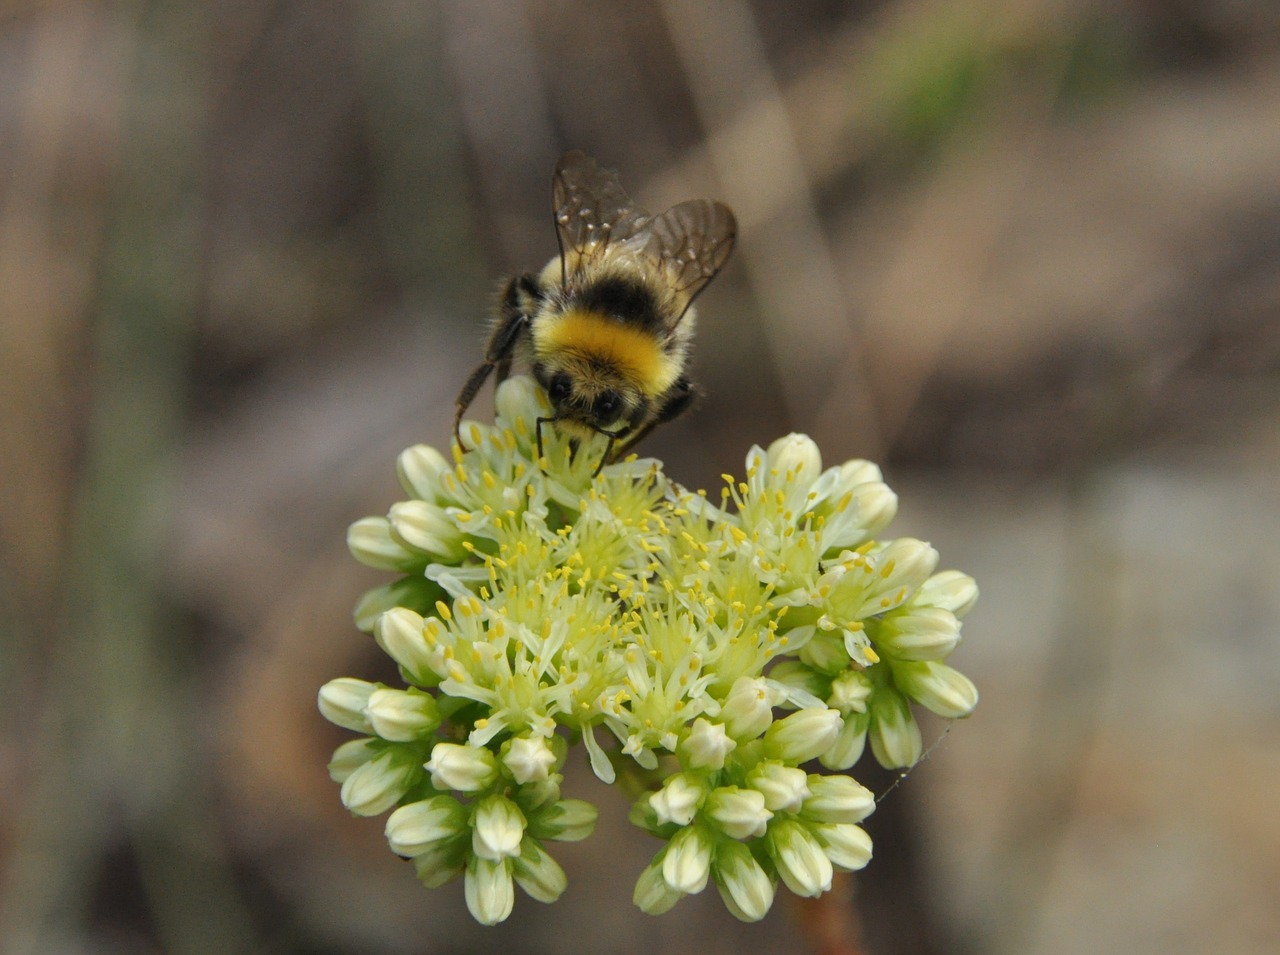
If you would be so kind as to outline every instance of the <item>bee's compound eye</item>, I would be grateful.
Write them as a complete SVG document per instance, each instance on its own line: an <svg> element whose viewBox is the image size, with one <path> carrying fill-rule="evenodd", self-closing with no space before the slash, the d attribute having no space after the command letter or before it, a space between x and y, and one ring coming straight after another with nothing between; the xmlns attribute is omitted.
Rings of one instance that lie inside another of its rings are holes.
<svg viewBox="0 0 1280 955"><path fill-rule="evenodd" d="M598 396L594 404L594 411L599 418L605 421L611 421L617 414L621 406L621 398L616 392L606 391Z"/></svg>
<svg viewBox="0 0 1280 955"><path fill-rule="evenodd" d="M558 373L551 378L548 384L547 389L548 396L554 403L558 403L568 398L572 392L572 385L568 376L562 373Z"/></svg>

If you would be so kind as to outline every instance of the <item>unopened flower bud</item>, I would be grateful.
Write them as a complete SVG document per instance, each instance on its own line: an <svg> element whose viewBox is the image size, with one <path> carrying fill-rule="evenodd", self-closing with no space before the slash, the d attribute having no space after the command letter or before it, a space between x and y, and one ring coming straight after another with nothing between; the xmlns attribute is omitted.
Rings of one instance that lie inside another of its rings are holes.
<svg viewBox="0 0 1280 955"><path fill-rule="evenodd" d="M474 810L472 837L472 850L477 857L488 859L500 859L518 855L526 826L525 818L516 804L502 795L493 794L479 801Z"/></svg>
<svg viewBox="0 0 1280 955"><path fill-rule="evenodd" d="M716 885L727 908L739 920L749 922L759 921L768 913L775 896L775 885L745 845L737 842L725 842L717 846L713 867L713 873Z"/></svg>
<svg viewBox="0 0 1280 955"><path fill-rule="evenodd" d="M464 888L464 894L467 906L473 917L483 925L494 925L506 919L511 913L514 903L514 885L511 873L511 859L493 860L474 856L467 865Z"/></svg>
<svg viewBox="0 0 1280 955"><path fill-rule="evenodd" d="M485 748L443 742L435 744L425 768L431 775L432 785L440 790L450 789L462 792L472 792L485 789L495 781L498 773L496 759L492 751Z"/></svg>
<svg viewBox="0 0 1280 955"><path fill-rule="evenodd" d="M735 786L716 788L708 795L703 812L731 839L746 840L764 835L768 821L774 814L767 808L764 794L754 789L741 789Z"/></svg>
<svg viewBox="0 0 1280 955"><path fill-rule="evenodd" d="M662 866L662 877L673 890L688 894L696 894L705 888L710 872L710 866L713 844L708 835L700 827L690 826L677 832L671 839Z"/></svg>
<svg viewBox="0 0 1280 955"><path fill-rule="evenodd" d="M379 688L370 695L366 708L366 712L374 733L386 740L406 742L427 737L440 725L440 718L436 700L430 694L414 688L403 690Z"/></svg>
<svg viewBox="0 0 1280 955"><path fill-rule="evenodd" d="M772 756L790 764L798 764L817 757L834 743L839 733L842 723L839 712L833 709L805 708L771 724L765 735L766 750Z"/></svg>
<svg viewBox="0 0 1280 955"><path fill-rule="evenodd" d="M371 696L377 688L374 684L354 678L345 677L328 681L319 692L317 702L321 714L331 722L343 728L366 734L374 732L365 710Z"/></svg>

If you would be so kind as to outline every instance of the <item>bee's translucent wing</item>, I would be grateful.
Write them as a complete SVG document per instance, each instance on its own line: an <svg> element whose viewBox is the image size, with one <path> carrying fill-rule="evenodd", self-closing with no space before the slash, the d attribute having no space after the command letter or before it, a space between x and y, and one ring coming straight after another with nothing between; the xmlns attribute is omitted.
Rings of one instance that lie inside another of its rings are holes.
<svg viewBox="0 0 1280 955"><path fill-rule="evenodd" d="M692 302L724 265L732 252L737 232L736 220L731 210L723 204L706 200L693 200L680 203L648 223L650 234L648 251L664 270L672 290L682 297L682 307L676 323Z"/></svg>
<svg viewBox="0 0 1280 955"><path fill-rule="evenodd" d="M564 155L557 165L553 180L553 209L566 279L602 257L610 247L633 237L652 222L649 216L638 210L622 187L616 173L602 168L583 152L575 150Z"/></svg>

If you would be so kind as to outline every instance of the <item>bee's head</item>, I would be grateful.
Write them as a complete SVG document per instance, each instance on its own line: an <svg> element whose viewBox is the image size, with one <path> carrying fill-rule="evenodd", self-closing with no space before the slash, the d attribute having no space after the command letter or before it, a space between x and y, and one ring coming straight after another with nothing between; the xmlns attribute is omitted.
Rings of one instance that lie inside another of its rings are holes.
<svg viewBox="0 0 1280 955"><path fill-rule="evenodd" d="M604 363L587 360L577 356L566 356L534 363L533 374L545 390L554 410L554 418L568 431L613 433L638 425L647 410L643 391L615 369Z"/></svg>

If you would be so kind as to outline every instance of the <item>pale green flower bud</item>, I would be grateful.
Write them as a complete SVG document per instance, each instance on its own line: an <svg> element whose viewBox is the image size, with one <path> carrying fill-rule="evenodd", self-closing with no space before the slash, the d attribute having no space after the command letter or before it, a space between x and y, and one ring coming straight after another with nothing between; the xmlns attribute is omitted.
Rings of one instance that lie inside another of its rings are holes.
<svg viewBox="0 0 1280 955"><path fill-rule="evenodd" d="M680 745L680 750L690 768L722 769L728 754L736 748L737 743L728 736L723 725L700 717L694 723L688 735Z"/></svg>
<svg viewBox="0 0 1280 955"><path fill-rule="evenodd" d="M431 651L424 635L424 618L416 612L403 608L393 608L379 618L374 630L376 643L417 683L432 683L436 676L431 665Z"/></svg>
<svg viewBox="0 0 1280 955"><path fill-rule="evenodd" d="M846 671L850 667L851 657L845 646L843 632L838 631L818 632L814 638L807 642L799 654L799 660L812 669L821 673L834 674Z"/></svg>
<svg viewBox="0 0 1280 955"><path fill-rule="evenodd" d="M872 697L869 713L870 717L869 734L873 753L878 762L886 768L905 768L913 765L919 760L922 750L922 739L920 730L905 698L892 689L882 689Z"/></svg>
<svg viewBox="0 0 1280 955"><path fill-rule="evenodd" d="M475 808L472 836L472 850L476 856L486 859L499 859L518 855L526 826L525 817L516 804L502 795L493 794L479 801Z"/></svg>
<svg viewBox="0 0 1280 955"><path fill-rule="evenodd" d="M646 914L660 915L670 910L685 894L670 887L663 877L663 863L665 853L653 861L639 876L633 894L633 903Z"/></svg>
<svg viewBox="0 0 1280 955"><path fill-rule="evenodd" d="M530 821L530 831L538 838L567 842L583 840L592 833L598 817L598 808L594 805L581 799L564 799L540 812Z"/></svg>
<svg viewBox="0 0 1280 955"><path fill-rule="evenodd" d="M659 791L649 796L649 803L657 815L660 824L671 823L686 827L693 819L706 793L705 783L701 777L685 773L678 773L668 778Z"/></svg>
<svg viewBox="0 0 1280 955"><path fill-rule="evenodd" d="M765 806L774 813L797 811L809 794L808 775L801 769L770 761L763 761L751 770L748 776L748 783L752 789L760 792L763 796Z"/></svg>
<svg viewBox="0 0 1280 955"><path fill-rule="evenodd" d="M567 888L567 877L561 866L533 839L525 839L521 846L520 854L512 860L512 870L515 881L531 898L544 903L555 902Z"/></svg>
<svg viewBox="0 0 1280 955"><path fill-rule="evenodd" d="M839 712L832 709L806 708L773 723L765 733L766 750L770 756L792 764L798 764L817 757L834 743L839 733L842 723Z"/></svg>
<svg viewBox="0 0 1280 955"><path fill-rule="evenodd" d="M374 684L354 678L345 677L329 681L320 689L317 701L320 712L329 721L343 728L366 734L375 732L364 710L371 696L377 688Z"/></svg>
<svg viewBox="0 0 1280 955"><path fill-rule="evenodd" d="M687 894L696 894L705 888L709 876L713 843L709 835L699 827L689 826L678 831L671 839L662 864L662 875L668 886L677 891Z"/></svg>
<svg viewBox="0 0 1280 955"><path fill-rule="evenodd" d="M765 834L768 821L774 814L766 808L765 794L753 789L740 789L736 786L717 788L710 793L704 806L704 814L717 824L722 831L732 839L745 840L759 837Z"/></svg>
<svg viewBox="0 0 1280 955"><path fill-rule="evenodd" d="M833 746L819 757L820 763L828 769L845 770L856 764L864 752L867 731L870 724L870 714L854 712L848 715Z"/></svg>
<svg viewBox="0 0 1280 955"><path fill-rule="evenodd" d="M349 527L347 539L348 548L355 559L366 566L377 569L403 572L416 565L421 566L422 558L392 536L390 522L384 517L366 517L355 522Z"/></svg>
<svg viewBox="0 0 1280 955"><path fill-rule="evenodd" d="M517 795L520 803L527 816L533 813L547 812L560 798L564 775L557 773L550 773L547 779L530 782L520 785Z"/></svg>
<svg viewBox="0 0 1280 955"><path fill-rule="evenodd" d="M441 489L439 481L441 473L449 469L449 464L444 455L434 448L420 443L403 451L397 459L396 470L401 485L407 494L420 500L441 503Z"/></svg>
<svg viewBox="0 0 1280 955"><path fill-rule="evenodd" d="M558 762L557 756L544 738L539 736L513 738L505 748L502 761L517 784L547 781Z"/></svg>
<svg viewBox="0 0 1280 955"><path fill-rule="evenodd" d="M804 801L801 811L802 818L819 823L857 823L874 811L875 799L871 791L848 776L838 775L814 775L808 777L810 795Z"/></svg>
<svg viewBox="0 0 1280 955"><path fill-rule="evenodd" d="M467 830L467 808L452 797L442 794L423 801L411 803L400 807L390 814L385 825L385 834L392 851L401 856L412 857L428 851L436 844L456 837Z"/></svg>
<svg viewBox="0 0 1280 955"><path fill-rule="evenodd" d="M714 879L723 901L732 915L742 921L749 922L759 921L768 913L775 896L775 885L745 845L737 842L724 842L717 847L713 867Z"/></svg>
<svg viewBox="0 0 1280 955"><path fill-rule="evenodd" d="M421 776L422 770L412 749L392 745L363 765L355 769L343 782L340 795L343 803L352 813L362 816L378 815L395 805Z"/></svg>
<svg viewBox="0 0 1280 955"><path fill-rule="evenodd" d="M497 762L493 752L485 748L444 742L435 744L425 768L431 775L432 785L440 790L450 789L462 792L472 792L487 789L498 777Z"/></svg>
<svg viewBox="0 0 1280 955"><path fill-rule="evenodd" d="M456 837L450 840L435 843L424 851L411 857L417 877L426 888L436 888L444 885L462 873L468 855L469 839Z"/></svg>
<svg viewBox="0 0 1280 955"><path fill-rule="evenodd" d="M473 917L483 925L494 925L508 918L514 906L514 885L511 873L511 861L507 859L494 860L474 857L467 864L464 886L464 893L467 906Z"/></svg>
<svg viewBox="0 0 1280 955"><path fill-rule="evenodd" d="M930 606L948 610L958 618L963 618L977 601L979 594L978 587L972 577L955 570L946 570L933 575L920 586L910 602L914 606Z"/></svg>
<svg viewBox="0 0 1280 955"><path fill-rule="evenodd" d="M770 827L768 838L769 850L782 880L792 892L802 897L815 897L830 889L833 874L832 864L817 837L806 827L792 820L784 820Z"/></svg>
<svg viewBox="0 0 1280 955"><path fill-rule="evenodd" d="M763 677L753 678L743 676L734 681L719 713L730 735L738 740L745 741L753 740L766 730L773 721L772 708L773 704L767 682Z"/></svg>
<svg viewBox="0 0 1280 955"><path fill-rule="evenodd" d="M380 687L369 696L366 712L374 733L386 740L408 742L427 737L440 725L440 718L436 701L430 694L417 689L400 690Z"/></svg>
<svg viewBox="0 0 1280 955"><path fill-rule="evenodd" d="M863 529L863 541L871 539L888 525L896 515L898 507L898 496L879 479L857 485L852 491L856 504L859 523Z"/></svg>
<svg viewBox="0 0 1280 955"><path fill-rule="evenodd" d="M533 433L536 419L548 413L550 409L540 389L530 376L514 376L505 380L497 389L495 395L495 405L498 417L509 426L514 426L517 419L523 418L529 433Z"/></svg>
<svg viewBox="0 0 1280 955"><path fill-rule="evenodd" d="M905 694L938 715L950 719L967 717L978 703L978 692L971 680L956 670L941 663L929 662L895 664L893 668L895 682Z"/></svg>
<svg viewBox="0 0 1280 955"><path fill-rule="evenodd" d="M334 782L343 783L357 769L370 761L382 751L382 747L375 739L366 738L350 741L339 746L335 751L327 767L331 778Z"/></svg>
<svg viewBox="0 0 1280 955"><path fill-rule="evenodd" d="M792 483L799 486L810 486L821 472L821 455L815 442L805 434L791 433L774 441L766 451L766 459L769 470L778 472L780 478L785 478L788 474L792 475Z"/></svg>
<svg viewBox="0 0 1280 955"><path fill-rule="evenodd" d="M425 501L415 500L395 503L390 509L388 516L393 537L411 549L436 557L445 562L457 561L466 556L466 550L461 546L463 537L455 524L440 506Z"/></svg>
<svg viewBox="0 0 1280 955"><path fill-rule="evenodd" d="M864 670L850 669L838 676L832 681L830 694L827 700L828 705L847 716L852 713L866 713L867 703L873 691L873 683Z"/></svg>
<svg viewBox="0 0 1280 955"><path fill-rule="evenodd" d="M872 843L870 837L861 827L851 824L822 824L814 827L813 831L817 835L834 867L842 871L855 871L861 869L870 861L872 854Z"/></svg>
<svg viewBox="0 0 1280 955"><path fill-rule="evenodd" d="M884 619L877 635L876 647L899 660L918 661L943 659L953 651L960 640L960 623L950 611L935 607L921 607L904 613L894 613Z"/></svg>

